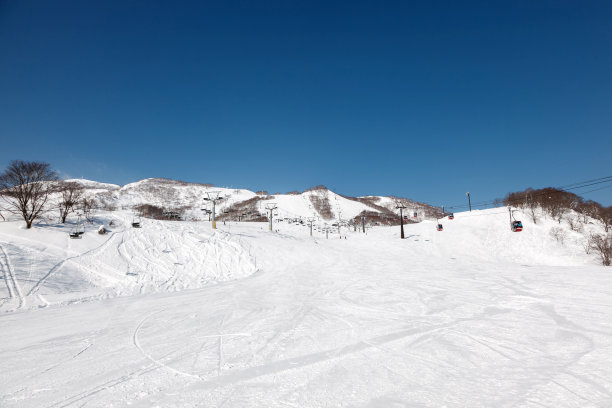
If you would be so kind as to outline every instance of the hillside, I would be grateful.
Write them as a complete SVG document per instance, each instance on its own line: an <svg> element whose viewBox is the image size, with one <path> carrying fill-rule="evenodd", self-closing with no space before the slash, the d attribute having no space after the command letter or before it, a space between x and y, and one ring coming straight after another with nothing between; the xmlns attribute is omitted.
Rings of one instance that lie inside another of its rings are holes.
<svg viewBox="0 0 612 408"><path fill-rule="evenodd" d="M506 208L456 213L454 220L442 219L443 231L437 231L435 219L405 225L406 239L399 240L399 227L368 225L365 233L343 225L329 233L317 225L311 238L307 225L286 221L280 217L306 211L312 196L327 197L332 214L360 212L364 203L323 190L288 195L279 199L279 216L271 233L266 222L219 222L217 231L206 221L170 221L141 219L141 228L132 228L132 205L147 202L136 191L149 188L146 182L103 191L127 209L96 210L81 239L67 237L76 220L72 215L67 225L38 223L28 230L17 220L0 223L0 267L4 282L0 294L0 323L4 337L0 350L4 368L0 373L2 407L75 406L197 406L204 401L210 406L240 407L247 406L275 407L502 406L609 406L612 401L608 378L612 377L612 293L609 268L603 267L595 254L583 250L588 233L603 230L596 220L587 220L581 233L541 213L535 225L524 213L514 212L526 229L512 233ZM195 186L172 187L169 194L182 200L194 197ZM100 225L110 230L104 236L96 233ZM239 198L262 197L245 191Z"/></svg>
<svg viewBox="0 0 612 408"><path fill-rule="evenodd" d="M374 222L390 224L397 221L395 214L397 201L407 206L406 213L417 213L417 217L409 217L410 221L434 218L441 215L440 209L429 205L402 198L373 196L361 197L347 197L331 191L323 186L319 186L301 193L297 192L286 194L263 194L244 189L234 189L194 183L188 183L165 179L147 179L121 186L77 179L71 180L80 184L86 189L86 195L96 200L101 208L132 210L137 213L136 207L145 204L152 205L168 210L178 210L186 220L209 219L202 210L211 207L204 199L212 192L219 193L220 200L215 207L219 220L231 220L260 221L269 215L266 209L266 204L276 204L275 216L284 219L302 219L313 218L320 224L342 221L347 222L363 214Z"/></svg>

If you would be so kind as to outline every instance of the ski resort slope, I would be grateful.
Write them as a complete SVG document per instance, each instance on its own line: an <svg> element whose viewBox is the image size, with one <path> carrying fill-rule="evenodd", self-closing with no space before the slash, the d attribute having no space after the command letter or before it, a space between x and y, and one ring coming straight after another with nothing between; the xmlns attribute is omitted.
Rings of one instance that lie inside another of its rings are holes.
<svg viewBox="0 0 612 408"><path fill-rule="evenodd" d="M259 223L229 223L212 232L208 223L154 222L144 219L142 229L118 228L114 236L97 247L88 231L79 246L63 236L65 232L41 227L34 238L10 223L1 224L4 268L26 294L57 262L24 262L27 251L74 259L77 253L94 254L66 273L88 277L96 271L111 278L84 278L87 297L52 272L36 291L58 301L32 310L6 295L17 311L0 314L3 341L0 347L0 399L2 407L156 407L612 407L612 291L610 269L597 265L597 259L580 252L580 237L569 234L562 245L548 234L556 222L542 219L535 226L523 218L524 232L512 233L503 209L457 214L455 220L442 220L444 231L437 232L433 221L405 226L406 239L399 240L399 227L373 227L364 233L342 230L338 233L308 235L308 228L279 222L274 233ZM231 243L235 251L219 246L218 253L244 257L233 266L257 265L224 279L211 279L195 288L194 277L215 269L198 266L217 255L205 248L210 239ZM144 288L142 295L124 290L132 267L151 274L160 294ZM158 284L163 271L192 289ZM103 300L92 296L96 291L107 294Z"/></svg>
<svg viewBox="0 0 612 408"><path fill-rule="evenodd" d="M0 231L0 265L7 284L4 288L6 295L0 301L0 311L40 307L56 304L65 304L118 296L171 291L202 287L207 285L250 275L256 271L255 258L247 243L222 231L200 233L201 223L185 222L177 223L149 220L143 221L147 228L137 229L131 227L132 217L129 212L119 212L96 217L93 224L87 224L83 239L69 239L68 233L74 229L74 224L35 227L32 231L25 230L19 222L4 223ZM104 225L108 232L103 235L97 234L97 224Z"/></svg>

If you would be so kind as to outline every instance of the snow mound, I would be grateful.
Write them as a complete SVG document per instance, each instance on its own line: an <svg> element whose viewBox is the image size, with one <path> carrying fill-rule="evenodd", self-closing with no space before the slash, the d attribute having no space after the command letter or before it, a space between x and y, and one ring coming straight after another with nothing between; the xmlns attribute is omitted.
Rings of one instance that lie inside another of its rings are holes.
<svg viewBox="0 0 612 408"><path fill-rule="evenodd" d="M256 271L255 259L249 246L236 237L220 231L214 232L195 223L175 223L166 221L142 220L142 229L131 228L131 215L119 212L97 218L95 223L88 225L81 239L69 239L68 234L73 225L38 226L30 230L22 230L17 222L3 223L0 232L2 240L0 255L2 270L7 279L7 294L1 301L0 310L10 310L55 304L79 302L90 299L159 292L168 292L201 287L250 275ZM107 233L102 235L97 232L100 225L105 225Z"/></svg>

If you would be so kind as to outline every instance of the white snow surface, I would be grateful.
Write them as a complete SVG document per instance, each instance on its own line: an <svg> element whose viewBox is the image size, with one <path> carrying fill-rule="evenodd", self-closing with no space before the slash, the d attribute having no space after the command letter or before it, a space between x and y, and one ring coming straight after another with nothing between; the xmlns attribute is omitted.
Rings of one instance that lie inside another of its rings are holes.
<svg viewBox="0 0 612 408"><path fill-rule="evenodd" d="M44 224L27 231L18 221L0 223L1 310L0 317L0 407L546 407L612 407L612 271L583 251L584 234L570 231L566 225L542 218L535 225L518 212L526 229L520 233L510 232L506 209L457 213L454 220L443 219L444 231L438 232L431 220L405 226L406 239L399 240L399 227L375 227L363 232L349 230L311 237L307 227L279 222L272 233L265 223L220 223L214 232L208 222L177 222L142 219L142 229L131 228L131 211L99 212L80 240L68 239L69 225ZM297 212L310 201L300 194L282 208ZM562 244L549 235L552 227L562 228L566 236ZM98 225L108 226L109 234L97 235ZM338 210L349 213L348 204Z"/></svg>

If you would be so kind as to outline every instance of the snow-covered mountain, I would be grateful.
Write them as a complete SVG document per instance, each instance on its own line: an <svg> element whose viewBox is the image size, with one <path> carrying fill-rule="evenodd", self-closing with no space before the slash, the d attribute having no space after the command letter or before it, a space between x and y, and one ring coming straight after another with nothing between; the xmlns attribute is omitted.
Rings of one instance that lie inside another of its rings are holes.
<svg viewBox="0 0 612 408"><path fill-rule="evenodd" d="M442 217L440 208L404 198L381 196L350 197L341 195L330 190L323 186L318 186L305 191L271 195L266 192L256 192L244 189L218 187L207 184L189 183L167 179L151 178L121 186L79 179L70 180L83 186L87 195L97 201L100 207L110 209L114 208L137 211L137 207L144 205L152 205L167 210L180 211L185 219L203 219L204 215L202 210L210 206L209 202L204 200L210 195L218 194L220 199L216 205L216 212L219 220L261 220L268 216L267 207L276 205L274 216L283 219L304 219L313 218L317 222L326 222L349 221L364 215L379 223L391 223L397 220L396 206L400 201L406 208L404 214L409 214L408 219L412 221Z"/></svg>

